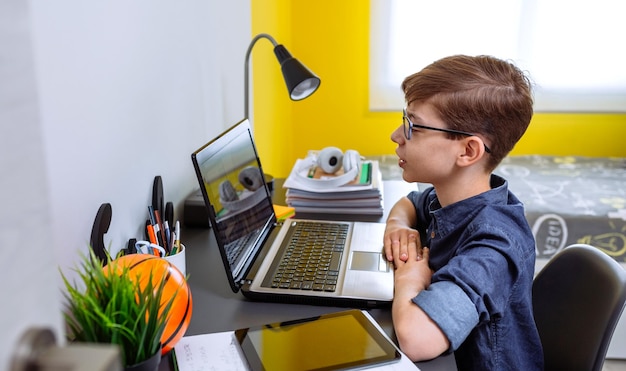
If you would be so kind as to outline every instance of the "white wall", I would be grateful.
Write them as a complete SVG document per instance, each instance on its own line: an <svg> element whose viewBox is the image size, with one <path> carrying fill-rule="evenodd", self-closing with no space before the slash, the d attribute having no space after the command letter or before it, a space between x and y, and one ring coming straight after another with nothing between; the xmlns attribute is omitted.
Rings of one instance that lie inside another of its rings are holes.
<svg viewBox="0 0 626 371"><path fill-rule="evenodd" d="M103 202L112 203L113 217L105 242L115 254L130 238L141 237L155 175L163 176L166 201L175 202L177 218L182 216L182 201L197 185L190 158L191 153L219 132L243 118L243 68L245 51L251 40L249 1L187 0L84 1L80 0L4 0L0 5L0 126L0 190L0 280L1 312L0 369L7 369L10 355L18 338L27 327L36 324L47 325L56 330L58 339L63 337L59 296L60 268L66 273L76 265L80 252L86 252L95 213Z"/></svg>

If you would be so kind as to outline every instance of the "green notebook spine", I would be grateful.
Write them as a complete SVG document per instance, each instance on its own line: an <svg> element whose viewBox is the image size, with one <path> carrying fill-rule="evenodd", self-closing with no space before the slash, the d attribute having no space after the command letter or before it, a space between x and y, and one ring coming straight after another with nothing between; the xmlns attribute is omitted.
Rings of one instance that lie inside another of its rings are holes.
<svg viewBox="0 0 626 371"><path fill-rule="evenodd" d="M359 184L369 184L371 181L371 168L372 164L369 162L362 164L360 177L359 182Z"/></svg>

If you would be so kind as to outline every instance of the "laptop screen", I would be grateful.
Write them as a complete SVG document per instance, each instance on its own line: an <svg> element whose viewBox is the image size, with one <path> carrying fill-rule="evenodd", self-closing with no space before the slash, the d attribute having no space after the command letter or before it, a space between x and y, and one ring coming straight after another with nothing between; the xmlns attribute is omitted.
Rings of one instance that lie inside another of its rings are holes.
<svg viewBox="0 0 626 371"><path fill-rule="evenodd" d="M242 280L259 249L269 229L276 221L270 197L253 141L248 120L244 120L229 129L194 153L192 159L205 199L208 203L210 218L218 244L223 251L224 263L231 272L233 281L231 285Z"/></svg>

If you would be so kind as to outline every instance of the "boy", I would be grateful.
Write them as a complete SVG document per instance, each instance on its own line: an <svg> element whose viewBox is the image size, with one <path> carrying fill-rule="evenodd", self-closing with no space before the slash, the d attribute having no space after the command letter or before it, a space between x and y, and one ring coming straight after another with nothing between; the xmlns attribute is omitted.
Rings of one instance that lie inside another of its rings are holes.
<svg viewBox="0 0 626 371"><path fill-rule="evenodd" d="M405 79L402 85L407 105L404 112L403 125L392 133L391 138L397 145L396 151L405 181L429 183L434 186L422 192L413 192L396 203L389 213L384 240L385 255L395 266L395 291L392 309L394 327L401 349L414 361L434 358L445 352L454 352L459 370L537 370L543 368L543 352L533 317L531 293L535 259L535 243L521 203L508 189L505 180L491 173L525 132L531 120L533 99L529 79L513 64L488 56L471 57L458 55L441 59Z"/></svg>

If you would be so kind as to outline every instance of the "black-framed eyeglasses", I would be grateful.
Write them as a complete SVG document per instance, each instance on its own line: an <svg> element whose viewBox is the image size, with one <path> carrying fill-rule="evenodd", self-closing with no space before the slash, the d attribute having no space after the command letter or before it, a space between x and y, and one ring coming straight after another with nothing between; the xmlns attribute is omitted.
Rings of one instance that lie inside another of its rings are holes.
<svg viewBox="0 0 626 371"><path fill-rule="evenodd" d="M473 136L477 135L468 132L449 129L440 128L427 126L415 124L411 122L407 116L406 109L403 109L403 125L405 138L409 141L412 137L413 130L417 128L422 129L438 131L453 134L467 136ZM486 152L491 153L490 149L487 145L483 143Z"/></svg>

